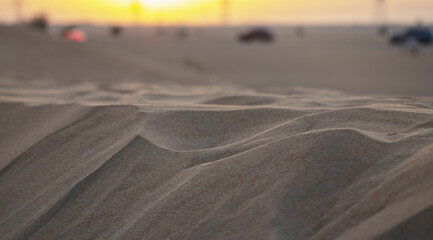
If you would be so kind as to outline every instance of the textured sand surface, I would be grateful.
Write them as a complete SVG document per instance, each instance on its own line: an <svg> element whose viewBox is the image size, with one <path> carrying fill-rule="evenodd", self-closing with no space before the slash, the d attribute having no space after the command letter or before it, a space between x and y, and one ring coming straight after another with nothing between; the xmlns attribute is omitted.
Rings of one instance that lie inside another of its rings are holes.
<svg viewBox="0 0 433 240"><path fill-rule="evenodd" d="M166 82L150 81L155 76L164 76L163 68L140 69L144 81L129 80L112 82L131 66L125 63L123 71L108 68L120 59L106 57L78 48L101 65L93 69L78 61L76 67L85 78L87 70L96 80L91 82L64 76L45 61L37 68L29 67L21 72L25 77L17 77L17 64L1 68L0 93L0 239L391 239L433 239L433 98L354 96L332 91L294 88L260 91L220 84L195 84L188 71L176 70L188 83L165 76ZM57 59L56 55L78 46L49 42L57 50L44 59ZM3 49L25 47L15 41L0 45ZM32 80L31 76L43 76L41 68L51 75L45 79ZM2 29L2 35L25 34ZM57 68L64 65L63 60L52 64ZM10 50L10 56L19 55L17 50ZM113 79L104 82L102 73ZM66 78L56 81L56 73ZM108 69L104 74L98 68ZM151 70L155 75L145 75ZM3 64L8 61L0 57Z"/></svg>

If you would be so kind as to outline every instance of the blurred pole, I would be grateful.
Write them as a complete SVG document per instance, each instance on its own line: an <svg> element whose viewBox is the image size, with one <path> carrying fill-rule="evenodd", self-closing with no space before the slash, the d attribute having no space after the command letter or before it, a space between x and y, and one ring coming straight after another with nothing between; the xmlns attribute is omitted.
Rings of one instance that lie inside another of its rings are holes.
<svg viewBox="0 0 433 240"><path fill-rule="evenodd" d="M155 26L156 30L158 36L162 36L165 35L165 29L164 27L165 17L163 12L159 12L157 15L157 21Z"/></svg>
<svg viewBox="0 0 433 240"><path fill-rule="evenodd" d="M134 36L138 41L139 37L139 30L140 18L142 10L142 6L139 0L134 0L131 5L132 21L132 26L134 29Z"/></svg>
<svg viewBox="0 0 433 240"><path fill-rule="evenodd" d="M204 3L201 7L201 21L202 25L199 27L201 28L199 32L201 34L203 34L205 29L207 28L209 24L208 17L209 16L208 11L207 3Z"/></svg>
<svg viewBox="0 0 433 240"><path fill-rule="evenodd" d="M16 17L16 21L17 23L21 23L23 22L22 15L22 0L14 0L14 4Z"/></svg>
<svg viewBox="0 0 433 240"><path fill-rule="evenodd" d="M223 26L227 26L229 24L230 10L231 4L230 0L220 0L221 6L221 11L222 9L221 16L221 25Z"/></svg>
<svg viewBox="0 0 433 240"><path fill-rule="evenodd" d="M376 22L379 28L378 30L380 35L382 36L387 34L388 27L387 26L387 7L386 0L375 0L376 2Z"/></svg>
<svg viewBox="0 0 433 240"><path fill-rule="evenodd" d="M376 17L379 24L382 25L386 24L387 18L387 5L386 0L375 0L377 1L376 5L377 5L376 13Z"/></svg>

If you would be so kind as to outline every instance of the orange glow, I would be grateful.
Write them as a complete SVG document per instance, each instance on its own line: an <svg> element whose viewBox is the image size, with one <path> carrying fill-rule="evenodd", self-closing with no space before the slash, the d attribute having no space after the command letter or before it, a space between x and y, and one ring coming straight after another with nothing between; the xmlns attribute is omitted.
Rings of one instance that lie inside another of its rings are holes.
<svg viewBox="0 0 433 240"><path fill-rule="evenodd" d="M138 2L144 7L142 8L146 8L150 10L162 10L167 9L180 8L191 4L195 4L201 1L197 0L138 0ZM122 5L126 5L130 6L134 1L128 0L110 0L117 3L118 3Z"/></svg>
<svg viewBox="0 0 433 240"><path fill-rule="evenodd" d="M221 0L60 0L23 0L23 15L28 18L39 12L46 12L52 21L58 23L64 23L81 22L107 24L130 24L138 21L142 24L154 25L166 24L216 25L221 23ZM317 23L321 24L332 23L374 23L375 0L253 0L230 0L229 24L258 23L289 23L300 24ZM413 23L421 19L427 22L433 22L433 0L401 0L397 1L387 0L387 7L388 21ZM1 21L13 22L15 18L15 10L11 1L0 1L0 9L2 9ZM132 3L137 1L142 5L135 17L132 10Z"/></svg>

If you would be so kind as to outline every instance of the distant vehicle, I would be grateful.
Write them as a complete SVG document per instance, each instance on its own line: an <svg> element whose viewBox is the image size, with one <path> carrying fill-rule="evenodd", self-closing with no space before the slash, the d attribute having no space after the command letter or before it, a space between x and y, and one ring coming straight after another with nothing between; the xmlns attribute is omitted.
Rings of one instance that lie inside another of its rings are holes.
<svg viewBox="0 0 433 240"><path fill-rule="evenodd" d="M433 43L433 35L429 28L418 26L420 27L414 27L410 28L404 33L397 34L393 36L390 40L391 44L393 44L400 45L405 44L409 41L411 41L416 40L418 43L423 44L429 44Z"/></svg>
<svg viewBox="0 0 433 240"><path fill-rule="evenodd" d="M81 42L85 42L87 39L87 34L83 31L79 30L76 26L66 26L62 31L62 38L67 41Z"/></svg>
<svg viewBox="0 0 433 240"><path fill-rule="evenodd" d="M123 28L119 26L113 26L111 27L110 28L110 35L113 37L117 37L121 35L123 30Z"/></svg>
<svg viewBox="0 0 433 240"><path fill-rule="evenodd" d="M241 33L239 37L239 41L247 43L254 42L263 42L268 43L273 42L275 38L273 33L269 30L265 28L255 28L243 33Z"/></svg>

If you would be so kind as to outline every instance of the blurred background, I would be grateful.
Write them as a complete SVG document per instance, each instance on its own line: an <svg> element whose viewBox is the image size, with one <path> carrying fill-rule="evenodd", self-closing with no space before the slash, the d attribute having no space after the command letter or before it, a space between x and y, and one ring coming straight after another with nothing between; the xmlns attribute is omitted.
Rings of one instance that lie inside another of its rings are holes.
<svg viewBox="0 0 433 240"><path fill-rule="evenodd" d="M196 79L203 82L222 81L258 89L292 87L324 88L358 94L381 94L415 96L433 96L433 55L432 44L433 1L429 0L260 0L30 0L0 0L0 49L4 53L0 60L0 77L18 79L62 79L72 75L75 81L89 81L90 76L97 78L116 78L109 81L139 81L148 78ZM80 63L83 58L91 59L90 52L119 60L126 66L122 71L101 76L91 72L99 68L87 69L103 62ZM57 65L51 63L61 56L77 60L68 62L69 71L60 72ZM59 41L84 49L73 53L59 46ZM29 51L42 56L38 61L28 61ZM56 53L49 53L51 48L56 49ZM19 42L17 38L30 40ZM148 72L155 73L150 78Z"/></svg>
<svg viewBox="0 0 433 240"><path fill-rule="evenodd" d="M157 24L170 25L186 24L191 25L219 25L223 9L227 7L230 23L235 25L264 23L271 24L342 24L346 25L359 24L375 24L379 13L391 23L401 23L412 24L416 21L433 22L433 1L427 0L330 0L326 1L314 0L270 0L266 1L256 0L64 0L60 1L54 0L1 0L0 10L2 8L1 21L11 23L28 18L37 13L44 12L48 14L52 22L57 24L64 23L119 24L128 25L137 20L143 25L153 25ZM137 19L133 19L131 13L137 4L140 12Z"/></svg>

